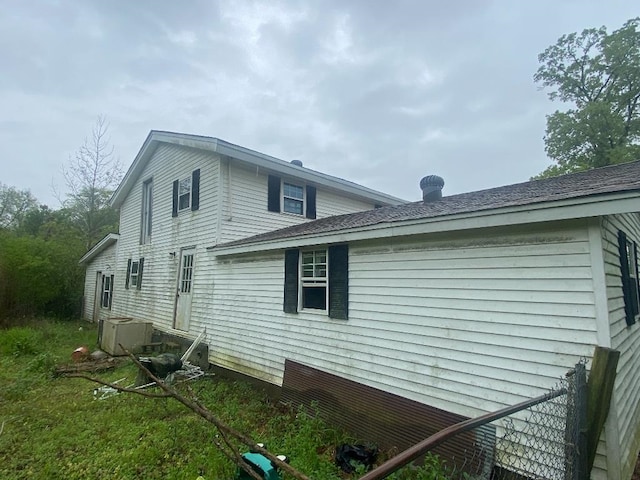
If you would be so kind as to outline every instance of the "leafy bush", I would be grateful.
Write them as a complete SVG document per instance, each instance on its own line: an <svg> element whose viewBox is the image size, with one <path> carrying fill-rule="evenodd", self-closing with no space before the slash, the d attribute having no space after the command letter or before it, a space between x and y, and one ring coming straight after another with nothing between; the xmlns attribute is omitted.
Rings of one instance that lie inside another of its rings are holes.
<svg viewBox="0 0 640 480"><path fill-rule="evenodd" d="M24 327L16 327L8 330L0 336L0 354L17 356L32 355L40 352L42 338L39 332L33 329Z"/></svg>
<svg viewBox="0 0 640 480"><path fill-rule="evenodd" d="M27 369L29 372L38 373L42 374L47 377L52 377L54 373L56 366L57 362L55 356L48 352L44 352L38 354L32 359L27 363Z"/></svg>
<svg viewBox="0 0 640 480"><path fill-rule="evenodd" d="M445 464L438 455L429 452L425 455L423 464L421 466L411 465L407 465L387 478L390 480L448 480L451 478L449 475Z"/></svg>

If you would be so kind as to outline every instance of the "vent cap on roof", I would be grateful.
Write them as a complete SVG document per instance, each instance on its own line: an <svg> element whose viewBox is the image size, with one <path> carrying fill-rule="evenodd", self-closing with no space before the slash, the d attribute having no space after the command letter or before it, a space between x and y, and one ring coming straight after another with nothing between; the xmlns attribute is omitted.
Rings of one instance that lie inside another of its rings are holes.
<svg viewBox="0 0 640 480"><path fill-rule="evenodd" d="M303 167L303 162L301 160L295 159L290 162L290 163L297 166L302 167Z"/></svg>
<svg viewBox="0 0 640 480"><path fill-rule="evenodd" d="M430 175L422 178L420 182L420 187L423 193L423 202L428 203L442 199L442 189L444 185L444 179L436 175Z"/></svg>

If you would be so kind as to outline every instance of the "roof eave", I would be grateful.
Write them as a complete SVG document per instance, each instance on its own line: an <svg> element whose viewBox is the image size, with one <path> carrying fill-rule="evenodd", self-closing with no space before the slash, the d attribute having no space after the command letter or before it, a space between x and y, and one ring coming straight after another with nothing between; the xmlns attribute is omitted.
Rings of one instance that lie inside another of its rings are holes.
<svg viewBox="0 0 640 480"><path fill-rule="evenodd" d="M119 238L119 234L113 233L109 233L87 252L83 256L77 263L81 265L90 261L111 245L117 242Z"/></svg>
<svg viewBox="0 0 640 480"><path fill-rule="evenodd" d="M293 237L226 247L224 245L207 247L207 250L218 256L228 256L241 254L325 244L343 243L353 241L365 240L465 230L584 218L633 212L637 212L640 192L626 192L613 195L601 195L532 204L433 217L414 220L391 222L349 229Z"/></svg>
<svg viewBox="0 0 640 480"><path fill-rule="evenodd" d="M151 130L144 143L120 184L110 199L110 206L119 209L159 143L165 143L199 149L223 155L277 173L303 179L303 180L335 189L355 196L386 205L399 205L407 201L333 176L295 165L280 159L215 138L188 134Z"/></svg>

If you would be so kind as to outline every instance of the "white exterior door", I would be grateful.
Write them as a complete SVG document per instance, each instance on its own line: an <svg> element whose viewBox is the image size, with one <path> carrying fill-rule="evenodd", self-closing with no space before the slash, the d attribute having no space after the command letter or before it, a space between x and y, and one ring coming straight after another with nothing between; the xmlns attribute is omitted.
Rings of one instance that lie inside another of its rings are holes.
<svg viewBox="0 0 640 480"><path fill-rule="evenodd" d="M175 323L174 327L179 330L188 331L190 322L191 309L194 266L195 252L195 248L191 248L182 250L180 260L178 275L177 295L175 317Z"/></svg>

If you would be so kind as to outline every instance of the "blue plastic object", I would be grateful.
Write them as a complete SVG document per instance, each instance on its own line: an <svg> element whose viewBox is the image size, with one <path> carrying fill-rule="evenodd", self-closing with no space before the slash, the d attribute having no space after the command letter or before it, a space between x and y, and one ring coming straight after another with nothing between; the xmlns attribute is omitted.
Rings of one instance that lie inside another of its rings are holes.
<svg viewBox="0 0 640 480"><path fill-rule="evenodd" d="M258 453L243 453L242 457L251 467L255 471L265 480L282 480L276 468L269 459ZM238 468L238 473L236 476L236 480L253 480L251 476L241 468Z"/></svg>

